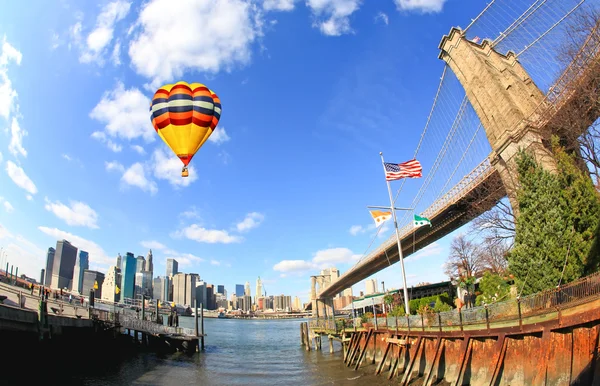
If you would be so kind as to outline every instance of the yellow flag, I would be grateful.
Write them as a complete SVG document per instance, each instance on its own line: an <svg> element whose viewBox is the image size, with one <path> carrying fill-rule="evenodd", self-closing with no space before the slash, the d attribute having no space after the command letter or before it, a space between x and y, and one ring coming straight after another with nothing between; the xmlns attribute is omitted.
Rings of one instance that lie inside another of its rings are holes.
<svg viewBox="0 0 600 386"><path fill-rule="evenodd" d="M119 294L120 292L120 288L117 286L115 286L115 294Z"/></svg>
<svg viewBox="0 0 600 386"><path fill-rule="evenodd" d="M96 291L98 288L98 283L99 282L95 281L93 289L94 288Z"/></svg>
<svg viewBox="0 0 600 386"><path fill-rule="evenodd" d="M375 221L376 227L378 227L386 221L392 217L392 216L391 212L376 210L372 210L374 211L370 211L370 213L374 220Z"/></svg>

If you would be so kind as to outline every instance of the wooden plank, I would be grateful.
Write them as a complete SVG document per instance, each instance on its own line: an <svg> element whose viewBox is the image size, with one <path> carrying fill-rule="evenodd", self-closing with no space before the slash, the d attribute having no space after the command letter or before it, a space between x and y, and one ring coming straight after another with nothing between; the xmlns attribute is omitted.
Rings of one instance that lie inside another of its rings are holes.
<svg viewBox="0 0 600 386"><path fill-rule="evenodd" d="M389 343L405 346L407 344L407 340L406 339L390 338L386 338L386 342Z"/></svg>
<svg viewBox="0 0 600 386"><path fill-rule="evenodd" d="M356 334L352 334L349 340L349 343L345 344L344 360L342 361L346 364L349 357L349 354L351 350L355 337Z"/></svg>
<svg viewBox="0 0 600 386"><path fill-rule="evenodd" d="M364 331L360 331L356 334L357 336L354 345L351 355L347 364L348 367L350 367L354 361L355 358L357 354L359 347L361 338L364 333Z"/></svg>
<svg viewBox="0 0 600 386"><path fill-rule="evenodd" d="M424 345L424 339L420 336L419 336L413 352L411 354L412 348L409 352L410 360L409 358L409 363L404 372L403 377L400 384L404 386L408 384L412 375L412 370L416 361L416 360L423 349Z"/></svg>

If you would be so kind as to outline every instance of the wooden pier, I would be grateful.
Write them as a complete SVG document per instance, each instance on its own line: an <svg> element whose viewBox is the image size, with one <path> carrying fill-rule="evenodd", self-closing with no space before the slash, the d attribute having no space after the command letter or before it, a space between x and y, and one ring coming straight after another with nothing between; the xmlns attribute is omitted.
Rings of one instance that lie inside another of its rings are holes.
<svg viewBox="0 0 600 386"><path fill-rule="evenodd" d="M560 288L533 295L525 298L467 310L406 317L379 317L364 327L347 320L348 324L341 326L341 319L314 319L301 325L301 342L307 350L321 350L324 336L329 342L329 350L333 353L334 341L340 341L343 352L342 359L345 365L356 370L372 365L372 372L389 379L397 378L401 385L407 385L418 377L424 386L444 381L452 385L595 385L600 383L600 274L594 274Z"/></svg>

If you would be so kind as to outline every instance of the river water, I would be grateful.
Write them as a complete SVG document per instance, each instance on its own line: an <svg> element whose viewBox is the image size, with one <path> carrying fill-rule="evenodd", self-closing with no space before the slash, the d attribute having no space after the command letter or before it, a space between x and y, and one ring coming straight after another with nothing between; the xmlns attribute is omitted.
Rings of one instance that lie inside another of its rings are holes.
<svg viewBox="0 0 600 386"><path fill-rule="evenodd" d="M340 344L336 341L334 354L329 353L328 342L323 338L323 351L306 351L300 343L300 324L303 320L296 319L284 320L258 320L212 319L206 318L205 323L205 352L189 355L179 353L164 355L159 355L152 353L136 353L125 356L115 352L117 360L99 361L92 371L73 371L70 377L73 384L96 385L331 385L341 385L388 384L386 376L373 376L374 366L368 366L356 372L343 364ZM193 328L194 318L180 317L180 327Z"/></svg>

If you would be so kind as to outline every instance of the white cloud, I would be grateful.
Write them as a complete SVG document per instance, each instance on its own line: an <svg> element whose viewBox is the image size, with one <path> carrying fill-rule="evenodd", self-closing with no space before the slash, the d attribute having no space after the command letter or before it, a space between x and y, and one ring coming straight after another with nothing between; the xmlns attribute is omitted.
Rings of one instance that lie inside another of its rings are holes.
<svg viewBox="0 0 600 386"><path fill-rule="evenodd" d="M196 224L192 224L176 232L174 232L173 237L182 237L202 243L221 243L226 244L240 242L244 239L238 236L230 235L226 230L207 229Z"/></svg>
<svg viewBox="0 0 600 386"><path fill-rule="evenodd" d="M67 154L62 154L62 156L65 160L70 161L72 161L72 158Z"/></svg>
<svg viewBox="0 0 600 386"><path fill-rule="evenodd" d="M354 12L358 10L361 4L361 0L307 0L307 5L312 11L316 19L314 26L318 27L323 34L330 36L338 36L353 32L351 27L349 18Z"/></svg>
<svg viewBox="0 0 600 386"><path fill-rule="evenodd" d="M111 58L113 65L118 66L121 64L120 55L121 44L120 41L117 41L114 46Z"/></svg>
<svg viewBox="0 0 600 386"><path fill-rule="evenodd" d="M152 195L156 193L158 189L156 183L147 177L146 174L145 169L143 164L138 162L130 166L124 173L121 178L122 183L140 188L144 191L150 192Z"/></svg>
<svg viewBox="0 0 600 386"><path fill-rule="evenodd" d="M278 11L290 11L294 9L294 6L295 0L264 0L263 3L263 9L267 11L273 10Z"/></svg>
<svg viewBox="0 0 600 386"><path fill-rule="evenodd" d="M229 70L235 65L245 65L251 61L251 45L262 33L262 18L256 6L248 2L239 0L188 1L150 0L143 6L136 24L135 36L130 43L129 50L132 65L137 73L151 79L154 86L180 77L187 70L217 73L224 68Z"/></svg>
<svg viewBox="0 0 600 386"><path fill-rule="evenodd" d="M311 270L327 268L339 264L344 264L356 262L360 257L360 255L355 254L347 248L328 248L330 249L320 250L315 253L312 260L284 260L274 265L273 270L288 273L300 273Z"/></svg>
<svg viewBox="0 0 600 386"><path fill-rule="evenodd" d="M12 213L14 211L14 207L9 203L11 202L6 201L3 196L2 198L0 195L0 203L2 203L4 207L6 212L8 213Z"/></svg>
<svg viewBox="0 0 600 386"><path fill-rule="evenodd" d="M40 267L45 267L46 259L46 251L22 236L11 233L7 228L0 224L0 243L3 247L9 262L14 263L19 266L19 273L23 273L32 277L39 277Z"/></svg>
<svg viewBox="0 0 600 386"><path fill-rule="evenodd" d="M0 53L0 116L8 120L13 112L17 111L18 108L16 100L18 95L16 91L12 88L12 83L7 74L7 67L10 63L14 63L20 65L22 59L22 55L19 51L6 41L6 36L3 36L2 41L2 45Z"/></svg>
<svg viewBox="0 0 600 386"><path fill-rule="evenodd" d="M190 218L190 219L195 218L200 218L196 207L194 206L193 206L189 209L181 213L180 214L181 217Z"/></svg>
<svg viewBox="0 0 600 386"><path fill-rule="evenodd" d="M148 142L154 141L155 137L155 132L149 120L149 112L150 100L139 89L135 88L125 89L123 83L118 82L113 90L105 92L101 100L90 113L90 117L105 124L104 133L109 137L129 140L141 137ZM91 135L100 140L107 139L97 132Z"/></svg>
<svg viewBox="0 0 600 386"><path fill-rule="evenodd" d="M10 132L11 132L11 138L8 149L10 153L12 153L15 157L19 154L25 157L27 156L27 151L23 147L23 137L27 135L27 131L21 128L19 123L16 117L13 117L12 120Z"/></svg>
<svg viewBox="0 0 600 386"><path fill-rule="evenodd" d="M155 250L161 251L164 256L164 260L171 258L176 259L180 266L185 266L205 261L204 259L189 253L180 253L169 248L165 245L159 242L152 240L148 241L143 241L140 243L143 247Z"/></svg>
<svg viewBox="0 0 600 386"><path fill-rule="evenodd" d="M362 227L361 225L354 225L350 227L349 233L354 236L355 236L359 234L360 233L364 233L367 229Z"/></svg>
<svg viewBox="0 0 600 386"><path fill-rule="evenodd" d="M394 0L398 10L419 11L426 13L431 12L438 12L442 11L443 6L446 0Z"/></svg>
<svg viewBox="0 0 600 386"><path fill-rule="evenodd" d="M11 161L7 161L6 171L9 176L16 185L33 195L37 193L37 188L33 182L25 173L23 169Z"/></svg>
<svg viewBox="0 0 600 386"><path fill-rule="evenodd" d="M352 251L347 248L328 248L330 249L320 250L316 252L313 258L312 262L321 266L329 266L333 264L342 263L350 263L356 261L360 258L360 255L353 254Z"/></svg>
<svg viewBox="0 0 600 386"><path fill-rule="evenodd" d="M223 127L217 126L214 131L208 139L208 141L212 142L218 145L219 144L223 143L230 140L230 138Z"/></svg>
<svg viewBox="0 0 600 386"><path fill-rule="evenodd" d="M219 266L221 265L221 262L213 259L213 260L210 261L211 266L212 265Z"/></svg>
<svg viewBox="0 0 600 386"><path fill-rule="evenodd" d="M54 215L63 220L69 225L76 226L84 226L93 229L98 229L97 220L98 222L98 214L88 205L79 201L70 201L70 206L65 205L59 201L53 202L45 198L46 204L45 209L53 213Z"/></svg>
<svg viewBox="0 0 600 386"><path fill-rule="evenodd" d="M98 269L99 266L107 267L114 264L114 258L107 255L103 248L94 242L68 232L60 230L56 228L52 228L41 226L37 228L45 234L50 236L56 240L60 240L64 239L69 241L73 245L80 249L88 252L90 261L90 269Z"/></svg>
<svg viewBox="0 0 600 386"><path fill-rule="evenodd" d="M126 17L129 11L131 4L123 1L116 1L108 4L103 8L101 13L98 15L95 28L87 37L85 46L79 58L80 62L85 63L94 62L103 65L106 49L113 39L114 29L116 23ZM79 34L81 30L81 26L79 26Z"/></svg>
<svg viewBox="0 0 600 386"><path fill-rule="evenodd" d="M2 162L3 158L1 151L0 154L0 164Z"/></svg>
<svg viewBox="0 0 600 386"><path fill-rule="evenodd" d="M4 201L3 204L4 207L7 213L12 213L14 211L14 207L8 201Z"/></svg>
<svg viewBox="0 0 600 386"><path fill-rule="evenodd" d="M51 50L53 50L59 47L61 43L59 35L55 32L52 32L51 42L52 42L51 46Z"/></svg>
<svg viewBox="0 0 600 386"><path fill-rule="evenodd" d="M375 18L376 21L381 20L382 20L384 24L388 25L389 23L389 19L388 15L382 12L379 12Z"/></svg>
<svg viewBox="0 0 600 386"><path fill-rule="evenodd" d="M143 147L139 145L132 145L131 148L136 152L141 155L144 155L145 153L145 151Z"/></svg>
<svg viewBox="0 0 600 386"><path fill-rule="evenodd" d="M194 166L188 166L189 176L187 177L181 177L181 172L183 165L180 159L171 152L169 154L162 148L157 148L153 153L149 167L153 172L154 176L158 179L162 179L168 181L173 187L184 187L188 186L198 178L197 172Z"/></svg>
<svg viewBox="0 0 600 386"><path fill-rule="evenodd" d="M124 166L118 162L116 161L112 161L110 162L105 162L105 167L107 171L112 171L114 170L123 173L125 170Z"/></svg>
<svg viewBox="0 0 600 386"><path fill-rule="evenodd" d="M314 264L311 262L303 260L284 260L272 266L275 271L286 272L294 272L307 271L315 268Z"/></svg>
<svg viewBox="0 0 600 386"><path fill-rule="evenodd" d="M119 152L122 150L122 146L112 141L111 139L107 138L105 133L103 132L97 131L92 133L91 137L101 142L106 144L109 149L114 152Z"/></svg>
<svg viewBox="0 0 600 386"><path fill-rule="evenodd" d="M27 196L26 194L26 198L28 201L32 201L33 200L33 196L29 194Z"/></svg>
<svg viewBox="0 0 600 386"><path fill-rule="evenodd" d="M247 214L245 218L240 222L236 224L236 229L240 232L245 232L257 227L261 224L264 219L264 215L260 213L256 212L252 212Z"/></svg>
<svg viewBox="0 0 600 386"><path fill-rule="evenodd" d="M157 241L153 240L147 240L149 241L144 241L140 242L140 246L141 245L145 248L151 249L162 250L166 249L167 247L163 244Z"/></svg>

